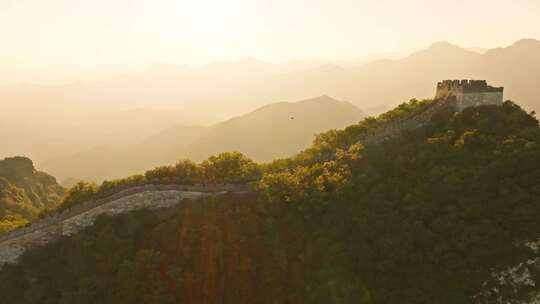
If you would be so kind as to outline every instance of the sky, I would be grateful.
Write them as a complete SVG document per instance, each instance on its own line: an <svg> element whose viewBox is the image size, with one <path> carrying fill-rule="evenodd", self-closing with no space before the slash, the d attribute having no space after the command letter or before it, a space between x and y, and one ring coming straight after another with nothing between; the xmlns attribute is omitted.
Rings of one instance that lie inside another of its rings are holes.
<svg viewBox="0 0 540 304"><path fill-rule="evenodd" d="M489 48L509 45L521 38L540 38L540 0L407 0L176 0L0 0L0 69L0 77L10 74L17 78L31 77L32 70L46 71L52 80L61 71L74 74L102 70L124 70L140 68L156 62L179 64L201 64L218 61L236 60L251 57L271 62L294 60L354 60L370 54L392 52L418 48L442 40L466 47L476 46Z"/></svg>

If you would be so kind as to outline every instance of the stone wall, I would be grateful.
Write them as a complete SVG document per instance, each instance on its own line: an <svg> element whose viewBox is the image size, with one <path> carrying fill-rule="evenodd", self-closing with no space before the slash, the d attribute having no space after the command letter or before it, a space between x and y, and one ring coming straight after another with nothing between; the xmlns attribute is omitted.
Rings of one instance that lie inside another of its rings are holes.
<svg viewBox="0 0 540 304"><path fill-rule="evenodd" d="M160 191L171 190L193 192L211 193L218 192L223 192L227 191L232 192L238 192L249 191L250 189L249 185L242 184L212 185L180 185L176 184L162 185L156 185L148 184L133 187L123 190L101 199L94 200L90 200L66 210L52 215L48 215L44 218L36 220L24 227L5 233L0 236L0 244L5 241L25 234L59 222L96 207L118 199L125 196L147 191Z"/></svg>
<svg viewBox="0 0 540 304"><path fill-rule="evenodd" d="M450 108L457 109L455 97L448 97L450 98L437 99L431 104L425 107L415 110L407 115L392 120L377 127L375 127L367 131L348 141L347 145L340 148L344 149L348 149L350 145L358 143L365 145L378 144L386 140L397 137L406 131L414 130L423 126L430 122L434 115L444 109ZM336 154L332 152L328 152L311 161L311 163L321 162L333 160Z"/></svg>
<svg viewBox="0 0 540 304"><path fill-rule="evenodd" d="M30 248L42 245L57 239L62 236L69 236L93 224L96 218L102 214L114 215L134 210L143 209L155 210L162 208L167 208L180 203L184 199L188 198L192 199L204 196L224 194L228 192L239 193L245 193L251 190L248 184L242 185L222 185L218 186L186 185L143 185L121 191L101 200L90 200L65 211L33 222L28 226L10 232L3 235L0 240L0 267L6 263L15 263L21 254Z"/></svg>
<svg viewBox="0 0 540 304"><path fill-rule="evenodd" d="M427 124L435 114L446 108L456 108L456 102L455 98L438 99L428 107L412 113L406 117L392 121L356 138L354 142L359 142L363 144L377 144L381 142L398 136L405 131L417 129Z"/></svg>

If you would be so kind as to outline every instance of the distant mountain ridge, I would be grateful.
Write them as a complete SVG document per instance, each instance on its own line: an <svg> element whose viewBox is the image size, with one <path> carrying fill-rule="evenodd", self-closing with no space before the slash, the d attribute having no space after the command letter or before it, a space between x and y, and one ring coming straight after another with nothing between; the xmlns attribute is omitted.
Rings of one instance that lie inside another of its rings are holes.
<svg viewBox="0 0 540 304"><path fill-rule="evenodd" d="M36 100L50 100L53 109L56 105L71 108L78 104L112 107L128 104L139 106L151 104L181 107L213 105L216 113L236 108L231 114L242 112L275 100L300 100L309 96L330 95L342 100L348 100L362 108L371 103L394 105L397 100L407 100L413 97L431 97L431 92L424 87L432 88L432 84L443 78L476 78L503 83L510 89L510 98L519 99L512 94L526 95L528 90L517 83L523 77L531 78L540 77L528 72L535 71L540 57L540 41L533 39L521 39L511 45L477 52L478 48L463 48L444 41L436 42L427 48L416 51L398 59L380 59L360 65L342 66L330 62L300 61L283 64L273 64L251 58L230 62L219 62L200 66L165 64L153 64L145 72L107 81L88 81L62 86L17 85L0 87L0 104L10 104L15 101L24 101L38 93ZM502 72L511 70L515 67L524 68L524 73L513 83L509 83ZM391 87L409 88L400 95L386 91ZM401 68L415 68L411 71L402 71L396 75L386 74L387 70L395 70ZM521 102L537 106L531 97ZM370 96L381 96L380 100L371 100ZM381 75L386 75L389 80L378 79ZM433 69L429 64L434 64L439 68Z"/></svg>
<svg viewBox="0 0 540 304"><path fill-rule="evenodd" d="M364 109L371 107L376 108L386 104L388 109L399 101L407 100L413 97L430 98L434 95L433 86L439 79L485 79L496 85L504 85L506 98L521 101L525 108L531 110L540 110L540 105L536 98L536 89L534 83L540 82L540 74L536 71L540 70L540 41L532 39L522 39L507 47L488 50L483 54L462 48L444 41L434 43L428 48L415 52L404 58L395 60L388 59L378 60L356 67L337 69L327 74L316 69L287 74L273 79L271 91L291 95L309 91L311 95L324 92L340 99L350 100ZM292 82L299 86L291 86Z"/></svg>

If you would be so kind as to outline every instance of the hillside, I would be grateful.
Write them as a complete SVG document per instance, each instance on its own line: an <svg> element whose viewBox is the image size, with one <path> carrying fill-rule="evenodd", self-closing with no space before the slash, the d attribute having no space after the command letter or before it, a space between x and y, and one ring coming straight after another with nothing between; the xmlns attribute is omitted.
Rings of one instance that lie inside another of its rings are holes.
<svg viewBox="0 0 540 304"><path fill-rule="evenodd" d="M202 160L213 154L225 151L239 151L258 161L269 161L273 159L291 156L309 146L315 134L329 129L338 128L357 122L364 116L362 112L350 103L336 100L326 96L295 102L273 103L248 113L208 127L185 126L179 125L168 128L149 137L136 144L120 148L108 146L99 147L79 153L43 162L41 166L62 180L69 177L97 180L116 178L137 173L145 169L174 162L178 159L187 158L198 161Z"/></svg>
<svg viewBox="0 0 540 304"><path fill-rule="evenodd" d="M78 303L85 302L116 303L240 303L497 303L529 303L539 294L535 285L498 280L509 268L539 257L532 244L540 235L540 187L540 131L537 119L512 102L505 102L503 106L485 106L467 109L460 114L447 109L434 116L429 124L379 144L355 145L353 139L377 125L397 120L421 107L429 106L429 101L413 101L375 118L370 118L344 129L319 135L312 146L295 157L259 167L263 176L257 181L257 194L188 201L161 213L140 211L117 217L100 217L94 226L77 235L25 254L18 265L4 267L0 273L0 297L12 299L12 303ZM252 162L229 154L200 164L200 169L211 168L216 177L243 174L245 165L254 170ZM144 176L165 181L183 180L197 172L197 166L184 163L175 167L155 169ZM516 276L537 280L540 270L533 262ZM320 158L332 153L332 159Z"/></svg>
<svg viewBox="0 0 540 304"><path fill-rule="evenodd" d="M22 157L13 157L0 160L0 232L12 229L26 223L35 218L38 213L44 209L57 207L64 193L64 189L56 182L55 178L43 172L37 171L30 159Z"/></svg>

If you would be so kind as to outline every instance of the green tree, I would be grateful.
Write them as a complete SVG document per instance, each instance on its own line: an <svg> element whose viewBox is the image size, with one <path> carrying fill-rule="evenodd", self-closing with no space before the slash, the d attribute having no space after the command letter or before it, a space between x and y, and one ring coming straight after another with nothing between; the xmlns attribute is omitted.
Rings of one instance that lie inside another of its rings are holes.
<svg viewBox="0 0 540 304"><path fill-rule="evenodd" d="M211 156L206 160L201 163L201 165L205 179L211 182L234 183L244 182L254 180L260 175L260 169L256 163L239 152L227 152L212 156Z"/></svg>
<svg viewBox="0 0 540 304"><path fill-rule="evenodd" d="M68 209L76 205L86 201L92 199L97 190L97 186L92 183L83 182L79 182L71 188L68 191L62 203L59 208L61 210Z"/></svg>

